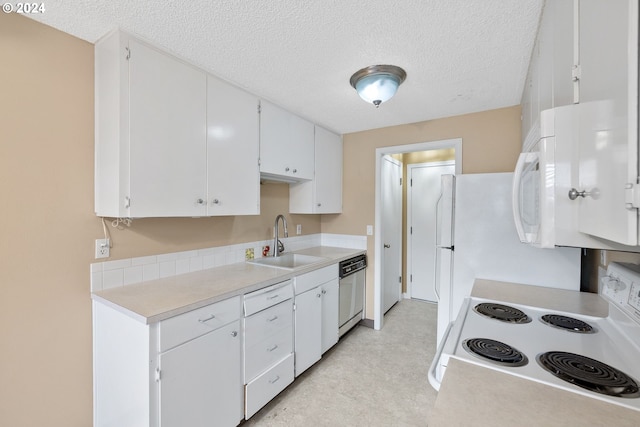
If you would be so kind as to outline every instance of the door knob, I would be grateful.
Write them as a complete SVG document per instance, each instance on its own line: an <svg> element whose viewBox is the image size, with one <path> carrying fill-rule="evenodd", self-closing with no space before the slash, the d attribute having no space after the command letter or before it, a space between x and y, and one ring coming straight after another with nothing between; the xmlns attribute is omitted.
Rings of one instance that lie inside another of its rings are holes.
<svg viewBox="0 0 640 427"><path fill-rule="evenodd" d="M384 244L384 248L390 248L390 244Z"/></svg>

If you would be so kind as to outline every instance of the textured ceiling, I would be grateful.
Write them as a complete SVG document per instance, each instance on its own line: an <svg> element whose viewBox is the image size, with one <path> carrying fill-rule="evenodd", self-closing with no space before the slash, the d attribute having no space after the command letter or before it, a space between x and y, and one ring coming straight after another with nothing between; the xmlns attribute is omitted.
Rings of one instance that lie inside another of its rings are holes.
<svg viewBox="0 0 640 427"><path fill-rule="evenodd" d="M206 0L176 1L131 0L46 0L46 13L29 17L93 43L110 30L118 27L143 37L220 77L329 129L343 133L416 122L519 104L540 15L544 0ZM358 69L375 64L391 64L403 67L409 75L395 97L377 109L361 100L349 84L349 78Z"/></svg>

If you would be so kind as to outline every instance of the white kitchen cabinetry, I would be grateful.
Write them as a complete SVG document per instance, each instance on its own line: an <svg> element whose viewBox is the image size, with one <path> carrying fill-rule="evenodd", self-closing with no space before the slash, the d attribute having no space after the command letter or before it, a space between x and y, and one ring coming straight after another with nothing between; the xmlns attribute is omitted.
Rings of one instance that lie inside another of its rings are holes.
<svg viewBox="0 0 640 427"><path fill-rule="evenodd" d="M241 361L240 297L235 297L149 325L140 322L99 302L93 302L94 366L94 426L151 426L166 427L187 425L192 426L235 426L243 419Z"/></svg>
<svg viewBox="0 0 640 427"><path fill-rule="evenodd" d="M338 292L338 266L335 264L294 278L295 296L295 376L298 376L320 359L322 354L338 341L338 305L339 301Z"/></svg>
<svg viewBox="0 0 640 427"><path fill-rule="evenodd" d="M320 214L325 213L342 213L342 182L343 148L342 137L316 125L315 132L314 160L315 164L313 180L290 184L290 213Z"/></svg>
<svg viewBox="0 0 640 427"><path fill-rule="evenodd" d="M264 178L290 182L313 179L314 169L314 124L307 121L266 101L261 101L260 128L260 172Z"/></svg>
<svg viewBox="0 0 640 427"><path fill-rule="evenodd" d="M539 120L541 111L552 108L573 103L573 86L572 71L573 67L574 35L573 25L574 17L574 0L555 0L546 3L543 10L537 37L532 54L521 103L522 109L522 139L523 147L531 129L540 125Z"/></svg>
<svg viewBox="0 0 640 427"><path fill-rule="evenodd" d="M213 216L226 215L247 215L260 213L259 130L259 99L212 76L208 76L207 87L207 169L208 173L207 188L207 215Z"/></svg>
<svg viewBox="0 0 640 427"><path fill-rule="evenodd" d="M247 420L292 382L294 377L293 336L293 288L290 280L244 295L244 373L245 395L245 416Z"/></svg>
<svg viewBox="0 0 640 427"><path fill-rule="evenodd" d="M112 217L145 217L198 216L205 214L206 178L206 73L162 52L122 32L116 31L99 40L95 45L96 93L95 211L97 215Z"/></svg>
<svg viewBox="0 0 640 427"><path fill-rule="evenodd" d="M573 201L579 204L579 231L622 244L635 246L639 244L638 231L638 208L640 204L640 189L638 183L638 3L634 0L611 1L579 1L579 131L579 181L576 190L586 192L583 198L579 196Z"/></svg>

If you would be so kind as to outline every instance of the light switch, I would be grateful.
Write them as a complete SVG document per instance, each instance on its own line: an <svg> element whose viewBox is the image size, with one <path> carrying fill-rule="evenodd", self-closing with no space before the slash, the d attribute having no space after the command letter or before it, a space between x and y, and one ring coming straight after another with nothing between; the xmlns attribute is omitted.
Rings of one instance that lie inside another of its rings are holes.
<svg viewBox="0 0 640 427"><path fill-rule="evenodd" d="M366 232L368 236L369 234L369 236L373 235L373 226L371 225L367 225Z"/></svg>

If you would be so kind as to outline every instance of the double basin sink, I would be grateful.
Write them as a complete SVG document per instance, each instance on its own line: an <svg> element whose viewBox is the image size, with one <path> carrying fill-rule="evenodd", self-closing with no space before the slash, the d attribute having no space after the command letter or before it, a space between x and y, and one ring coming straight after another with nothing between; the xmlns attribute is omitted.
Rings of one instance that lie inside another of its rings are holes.
<svg viewBox="0 0 640 427"><path fill-rule="evenodd" d="M277 257L268 257L258 258L247 261L248 263L260 265L289 270L293 270L300 267L304 267L309 265L327 260L326 258L306 255L292 253L288 253Z"/></svg>

